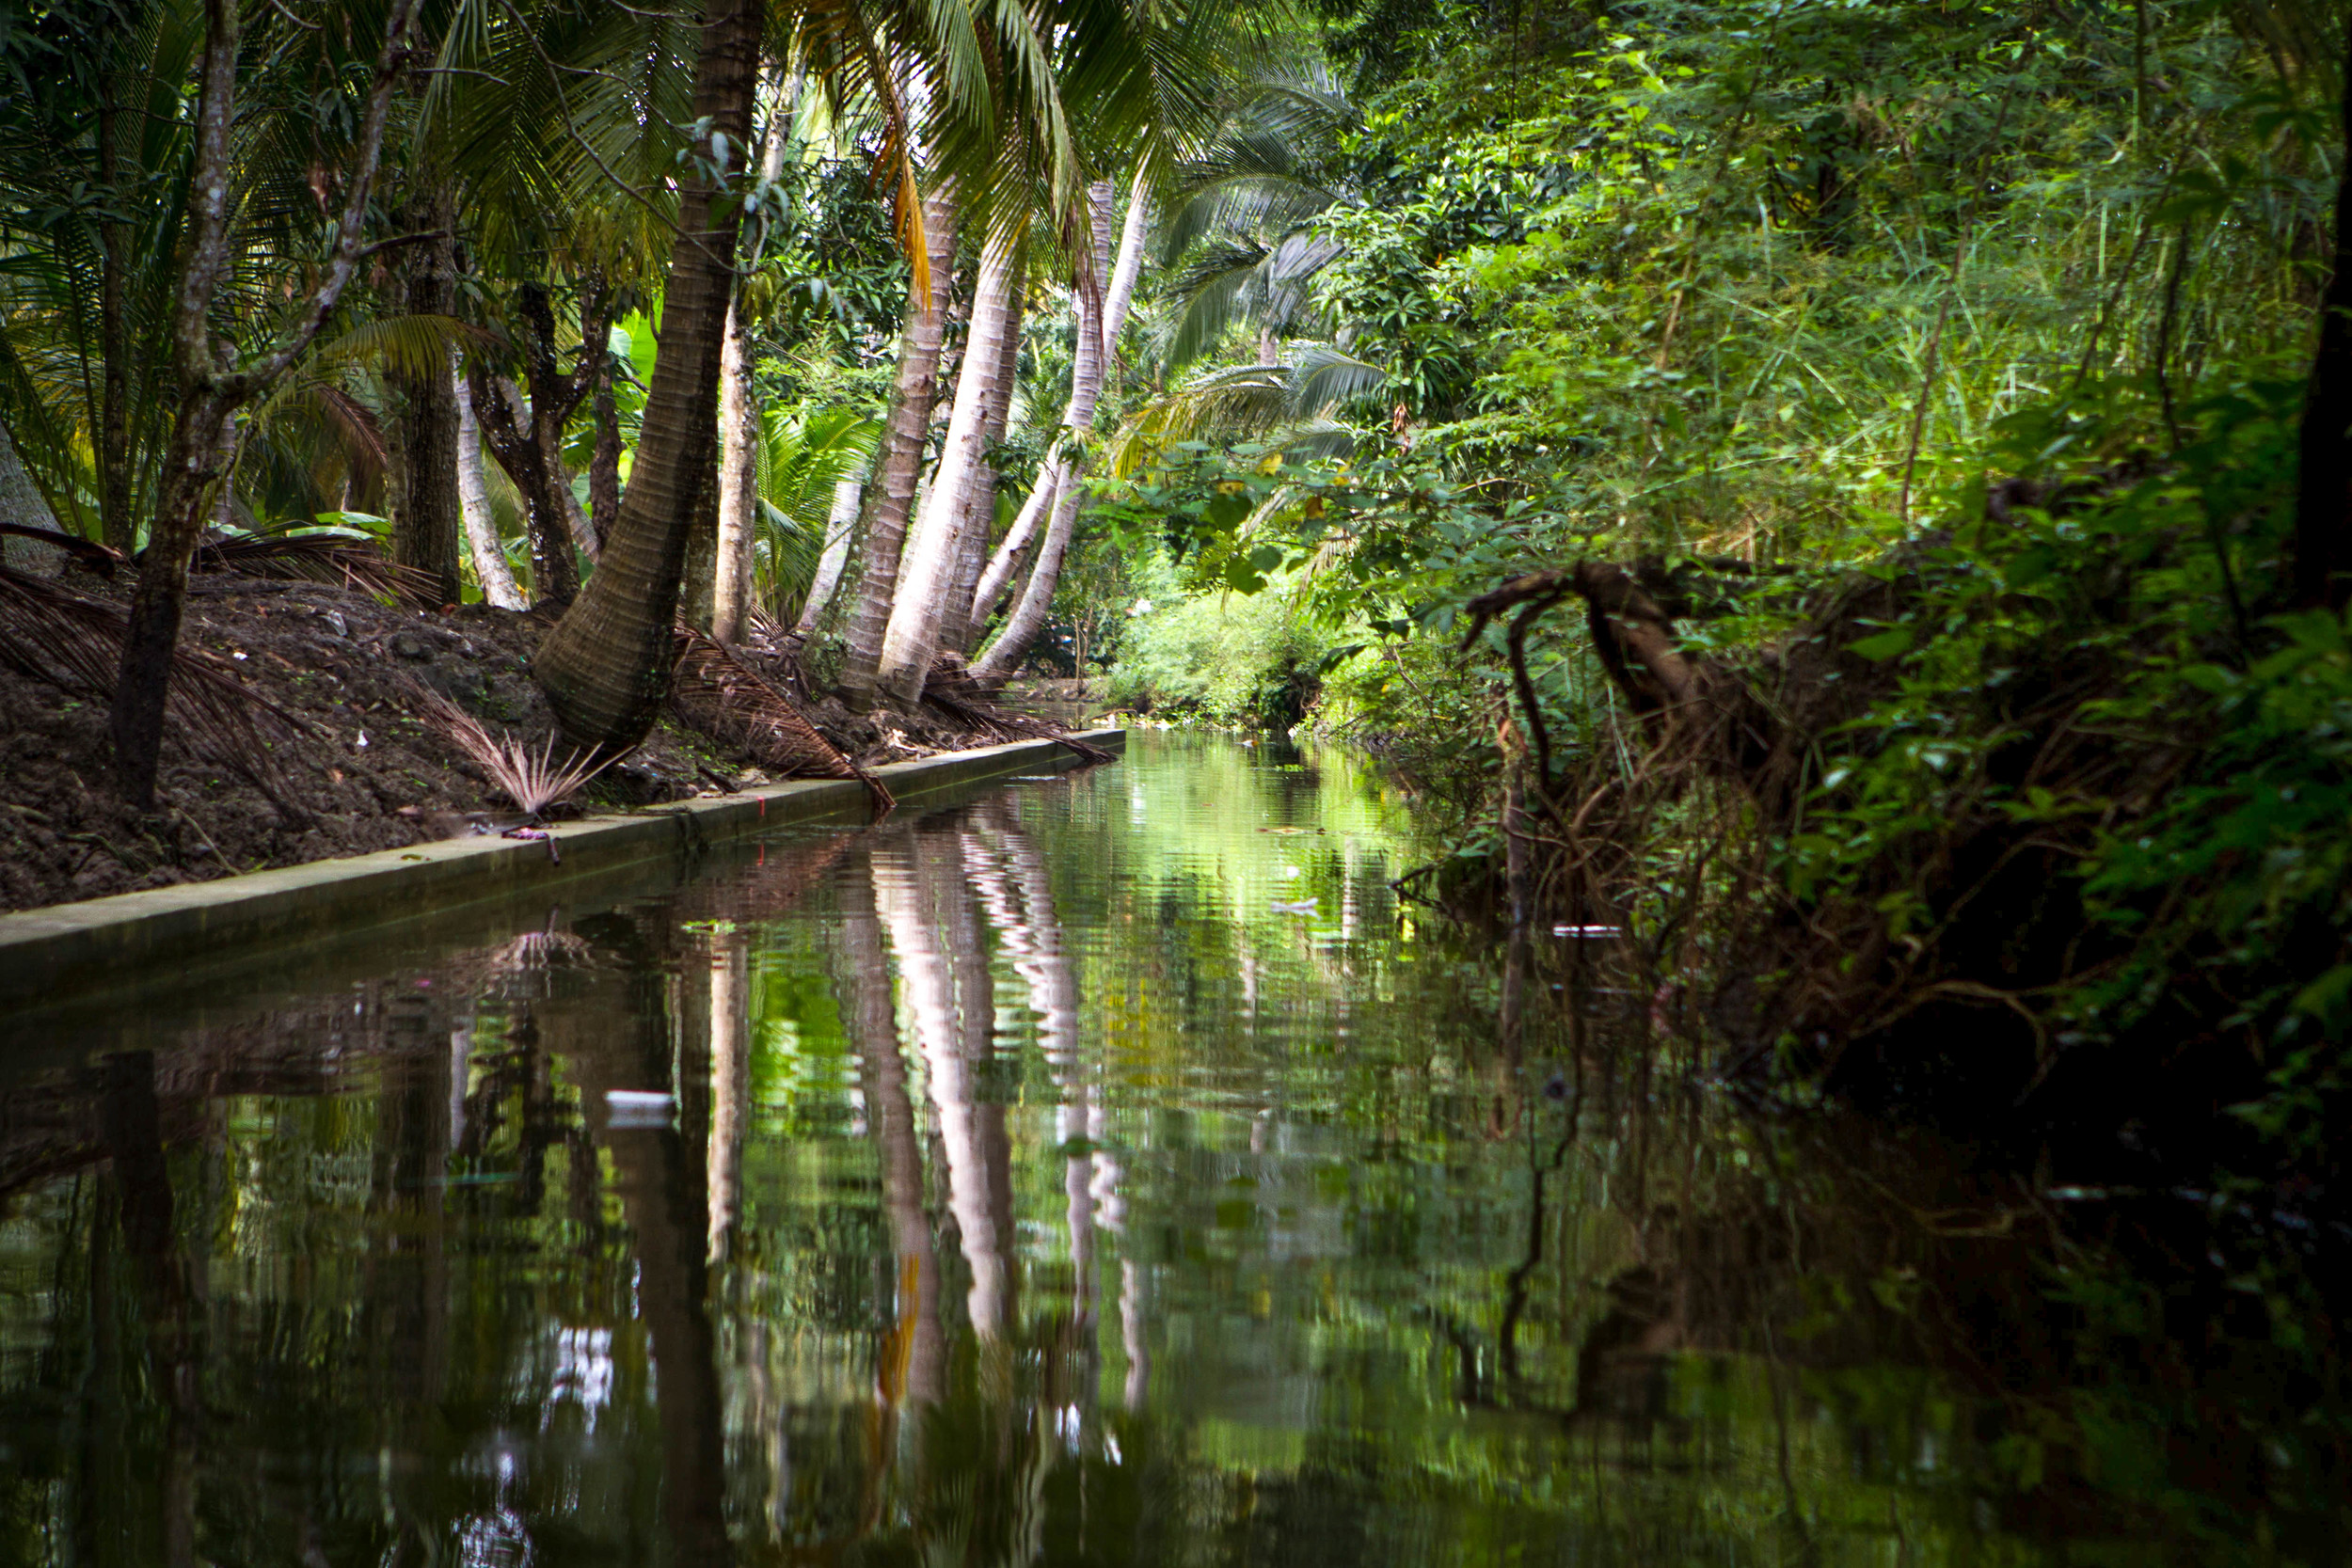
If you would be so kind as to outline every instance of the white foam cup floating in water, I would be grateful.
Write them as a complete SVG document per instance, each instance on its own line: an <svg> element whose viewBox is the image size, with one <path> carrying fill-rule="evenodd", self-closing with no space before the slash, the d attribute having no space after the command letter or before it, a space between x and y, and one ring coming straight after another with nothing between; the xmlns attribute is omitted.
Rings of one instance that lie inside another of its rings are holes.
<svg viewBox="0 0 2352 1568"><path fill-rule="evenodd" d="M658 1128L669 1125L675 1109L675 1098L668 1093L620 1089L607 1090L608 1125L614 1128Z"/></svg>

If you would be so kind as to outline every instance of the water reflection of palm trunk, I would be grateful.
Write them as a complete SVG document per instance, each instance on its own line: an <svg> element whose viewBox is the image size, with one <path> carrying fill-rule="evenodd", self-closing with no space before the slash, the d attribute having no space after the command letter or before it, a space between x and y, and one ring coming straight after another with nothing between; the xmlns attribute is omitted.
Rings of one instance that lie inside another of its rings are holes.
<svg viewBox="0 0 2352 1568"><path fill-rule="evenodd" d="M731 1561L723 1515L724 1453L714 1336L707 1303L707 1187L700 1146L673 1126L616 1127L605 1124L600 1138L612 1158L625 1217L636 1238L639 1302L656 1370L657 1414L662 1433L664 1504L674 1561L691 1568ZM579 994L544 1008L540 1022L551 1045L568 1053L592 1123L603 1121L609 1089L667 1092L672 1088L670 1025L660 978L597 975L589 978Z"/></svg>
<svg viewBox="0 0 2352 1568"><path fill-rule="evenodd" d="M1009 1237L1001 1230L990 1164L990 1140L977 1103L974 1065L965 1053L957 1017L955 974L941 941L948 924L938 905L945 841L933 835L914 834L873 854L876 904L898 964L923 1059L948 1171L949 1201L972 1279L966 1307L974 1332L985 1341L1001 1341L1009 1328Z"/></svg>
<svg viewBox="0 0 2352 1568"><path fill-rule="evenodd" d="M858 874L843 878L840 891L846 984L850 993L851 1037L863 1063L864 1086L880 1158L883 1202L897 1258L897 1325L882 1361L881 1380L884 1403L894 1405L901 1397L926 1405L939 1402L945 1392L945 1350L939 1317L939 1270L925 1195L925 1179L918 1131L897 1030L896 1011L869 876Z"/></svg>
<svg viewBox="0 0 2352 1568"><path fill-rule="evenodd" d="M1040 1046L1057 1090L1057 1133L1065 1154L1066 1223L1075 1279L1075 1325L1084 1337L1088 1374L1096 1357L1096 1227L1123 1232L1124 1207L1118 1161L1102 1148L1107 1129L1104 1112L1079 1052L1078 988L1043 857L1009 811L992 801L975 810L977 832L965 838L966 873L1026 986L1039 1024ZM1140 1346L1142 1286L1132 1259L1121 1264L1121 1333L1126 1341L1130 1407L1141 1402L1149 1354Z"/></svg>
<svg viewBox="0 0 2352 1568"><path fill-rule="evenodd" d="M138 1051L108 1059L103 1125L117 1180L121 1234L139 1278L156 1381L165 1397L166 1426L159 1504L163 1561L170 1568L194 1568L198 1456L200 1438L199 1356L195 1341L196 1290L177 1235L174 1196L163 1148L152 1053Z"/></svg>
<svg viewBox="0 0 2352 1568"><path fill-rule="evenodd" d="M747 941L740 932L729 929L717 936L708 975L711 1063L710 1069L711 1114L708 1152L707 1259L714 1265L725 1260L729 1233L738 1214L743 1141L750 1088L750 1047Z"/></svg>

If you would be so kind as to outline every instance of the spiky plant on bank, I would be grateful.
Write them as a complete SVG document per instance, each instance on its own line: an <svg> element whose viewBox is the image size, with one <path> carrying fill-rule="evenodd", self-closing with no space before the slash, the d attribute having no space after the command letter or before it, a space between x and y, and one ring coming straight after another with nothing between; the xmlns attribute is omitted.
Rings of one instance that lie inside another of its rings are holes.
<svg viewBox="0 0 2352 1568"><path fill-rule="evenodd" d="M422 720L485 770L490 781L533 821L572 796L624 753L616 752L602 756L570 751L560 762L555 755L556 738L551 735L534 751L517 736L495 734L480 721L437 693L420 686L415 690Z"/></svg>

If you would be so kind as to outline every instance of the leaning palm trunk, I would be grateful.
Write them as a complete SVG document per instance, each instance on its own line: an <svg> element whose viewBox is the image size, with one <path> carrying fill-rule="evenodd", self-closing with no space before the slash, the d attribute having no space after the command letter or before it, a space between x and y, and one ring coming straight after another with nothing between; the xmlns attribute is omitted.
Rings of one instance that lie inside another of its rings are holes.
<svg viewBox="0 0 2352 1568"><path fill-rule="evenodd" d="M481 438L467 381L453 366L452 380L457 415L457 480L463 526L477 578L486 602L499 609L520 610L528 607L506 560L498 536L487 493Z"/></svg>
<svg viewBox="0 0 2352 1568"><path fill-rule="evenodd" d="M836 482L824 544L816 571L794 627L794 635L804 640L815 633L839 582L846 563L865 487L864 480L847 479Z"/></svg>
<svg viewBox="0 0 2352 1568"><path fill-rule="evenodd" d="M875 697L883 642L897 585L907 520L914 497L936 391L941 340L952 286L951 271L956 241L957 213L953 182L943 181L923 202L929 289L911 284L892 414L874 467L877 493L869 498L857 595L846 634L847 648L839 684L844 698L855 708L870 708Z"/></svg>
<svg viewBox="0 0 2352 1568"><path fill-rule="evenodd" d="M753 358L750 324L739 290L728 312L721 392L722 451L711 636L729 646L740 641L752 605L758 517L757 458L759 410L752 396ZM760 169L762 182L772 183L781 173L786 137L797 96L796 84L780 93L765 133Z"/></svg>
<svg viewBox="0 0 2352 1568"><path fill-rule="evenodd" d="M987 562L1000 477L993 464L984 462L976 466L961 511L961 545L943 610L937 646L961 654L967 651L971 629L971 610L979 578ZM1002 337L1001 351L984 415L981 445L984 452L1003 442L1018 372L1025 298L1017 270L1012 307Z"/></svg>
<svg viewBox="0 0 2352 1568"><path fill-rule="evenodd" d="M969 601L967 640L975 639L1002 605L1012 587L1042 525L1051 517L1071 475L1059 461L1049 461L1042 468L1027 501L996 551L991 555ZM1124 325L1141 267L1150 221L1150 198L1140 167L1132 185L1116 262L1100 314L1102 352L1105 377Z"/></svg>
<svg viewBox="0 0 2352 1568"><path fill-rule="evenodd" d="M200 59L183 250L175 293L172 333L179 406L160 475L148 547L143 553L109 719L119 794L136 810L151 809L189 569L220 472L216 439L234 413L275 383L314 343L356 270L393 92L411 57L414 0L393 0L361 121L333 244L310 293L268 350L243 369L229 369L213 336L213 310L220 286L233 269L230 235L239 27L236 0L206 0L205 42Z"/></svg>
<svg viewBox="0 0 2352 1568"><path fill-rule="evenodd" d="M1043 522L1050 516L1063 478L1059 456L1049 456L1041 466L1027 500L984 568L973 596L968 626L975 638L993 617L1018 580L1020 571Z"/></svg>
<svg viewBox="0 0 2352 1568"><path fill-rule="evenodd" d="M907 543L878 669L878 682L894 699L910 708L920 701L924 680L940 641L947 597L962 554L969 510L978 474L986 467L987 427L1008 331L1017 330L1018 234L992 231L985 242L974 291L968 337L945 443L918 520Z"/></svg>
<svg viewBox="0 0 2352 1568"><path fill-rule="evenodd" d="M739 208L737 201L714 202L714 173L740 175L740 167L712 171L698 158L681 181L676 234L668 273L658 358L644 413L638 457L597 571L540 649L532 670L569 741L601 750L620 750L639 739L659 715L671 670L673 627L700 478L713 465L719 380ZM707 0L693 107L696 121L708 126L711 163L729 163L748 141L764 12L753 0Z"/></svg>
<svg viewBox="0 0 2352 1568"><path fill-rule="evenodd" d="M1151 203L1144 167L1139 165L1134 176L1112 277L1105 294L1102 325L1103 345L1106 375L1111 369L1139 275L1150 227Z"/></svg>
<svg viewBox="0 0 2352 1568"><path fill-rule="evenodd" d="M1079 276L1075 300L1077 334L1072 394L1061 437L1066 452L1057 457L1058 493L1026 586L998 638L972 665L975 675L999 679L1015 670L1044 627L1084 492L1086 459L1081 443L1091 423L1102 386L1104 364L1100 282L1109 263L1112 186L1099 182L1089 189L1093 233L1093 268Z"/></svg>

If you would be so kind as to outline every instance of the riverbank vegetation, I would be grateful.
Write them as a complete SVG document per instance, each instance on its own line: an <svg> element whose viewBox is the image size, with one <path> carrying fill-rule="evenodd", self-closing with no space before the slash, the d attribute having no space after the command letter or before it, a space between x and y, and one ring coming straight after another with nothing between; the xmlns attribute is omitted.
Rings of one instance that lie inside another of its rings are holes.
<svg viewBox="0 0 2352 1568"><path fill-rule="evenodd" d="M664 720L741 766L754 707L808 723L830 759L1034 724L999 704L1014 674L1102 675L1121 703L1356 739L1414 781L1444 853L1412 886L1437 905L1510 927L1624 927L1677 1026L1704 1033L1727 1070L1921 1104L1977 1127L2077 1125L2125 1151L2224 1143L2255 1177L2328 1184L2347 1009L2343 544L2352 357L2336 337L2345 19L2327 4L1508 6L1393 0L1139 8L1081 3L919 8L409 5L113 4L30 13L7 42L5 477L17 510L5 611L24 690L107 708L73 784L145 821L174 768L218 770L185 694L253 687L186 637L192 583L334 538L397 569L357 588L425 626L528 616L529 690L504 720L585 763L623 755ZM246 707L246 755L313 758ZM70 669L41 628L63 613L97 639ZM2167 1068L2145 1095L2109 1092L2121 1065Z"/></svg>

